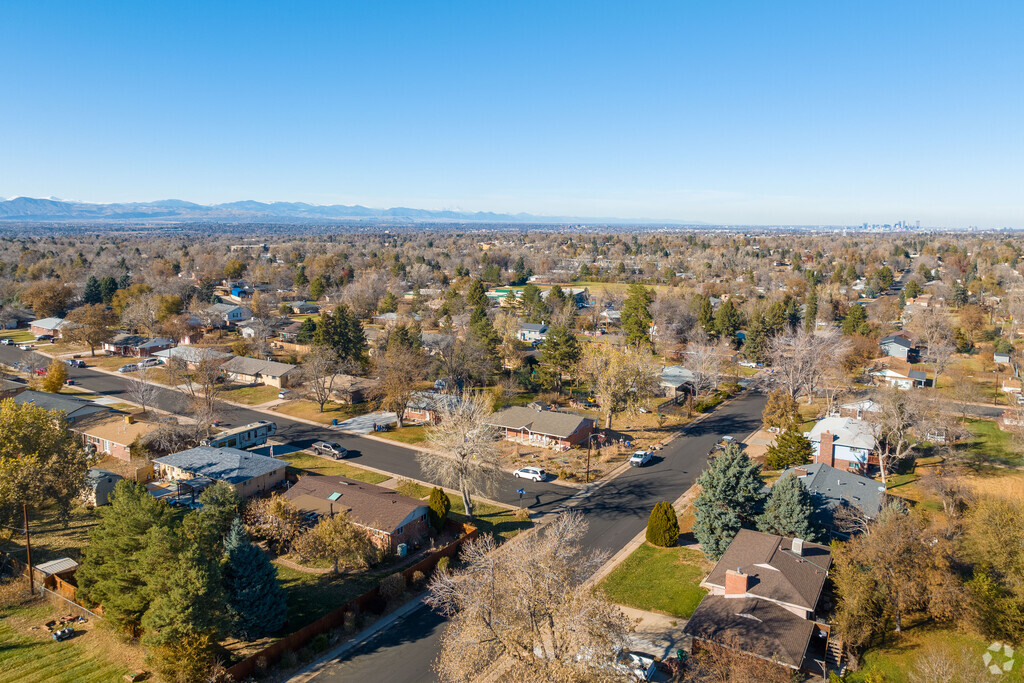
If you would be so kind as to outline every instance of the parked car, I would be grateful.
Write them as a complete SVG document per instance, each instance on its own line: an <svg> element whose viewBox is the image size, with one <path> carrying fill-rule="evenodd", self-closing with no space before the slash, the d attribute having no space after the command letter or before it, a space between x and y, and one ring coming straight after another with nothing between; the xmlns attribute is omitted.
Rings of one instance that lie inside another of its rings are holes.
<svg viewBox="0 0 1024 683"><path fill-rule="evenodd" d="M26 344L23 344L18 346L19 349L25 351L30 351L32 347Z"/></svg>
<svg viewBox="0 0 1024 683"><path fill-rule="evenodd" d="M153 367L161 365L161 360L157 358L144 358L137 362L139 368Z"/></svg>
<svg viewBox="0 0 1024 683"><path fill-rule="evenodd" d="M336 459L341 459L347 456L348 451L338 443L334 442L318 441L313 444L311 448L314 452L320 455L328 455Z"/></svg>
<svg viewBox="0 0 1024 683"><path fill-rule="evenodd" d="M524 478L539 482L545 480L547 476L546 472L542 468L534 467L524 467L514 472L514 476L517 478Z"/></svg>
<svg viewBox="0 0 1024 683"><path fill-rule="evenodd" d="M620 665L629 671L630 676L635 680L640 681L648 681L652 679L657 669L657 664L653 656L645 653L637 652L623 651L618 654L617 659Z"/></svg>
<svg viewBox="0 0 1024 683"><path fill-rule="evenodd" d="M0 339L0 344L5 345L14 345L14 340L9 338L2 338L4 339Z"/></svg>
<svg viewBox="0 0 1024 683"><path fill-rule="evenodd" d="M119 368L118 371L120 373L127 373L134 372L139 370L139 365L132 363L134 364L127 364Z"/></svg>
<svg viewBox="0 0 1024 683"><path fill-rule="evenodd" d="M65 359L65 364L69 366L78 368L85 367L85 363L83 361L76 359Z"/></svg>
<svg viewBox="0 0 1024 683"><path fill-rule="evenodd" d="M278 394L278 399L283 399L290 398L293 392L290 390L281 390Z"/></svg>
<svg viewBox="0 0 1024 683"><path fill-rule="evenodd" d="M630 457L629 461L630 467L641 467L646 465L651 462L652 457L650 452L643 450L638 450Z"/></svg>
<svg viewBox="0 0 1024 683"><path fill-rule="evenodd" d="M53 340L53 335L48 334L44 334L36 337L36 341L39 342L49 341L52 342Z"/></svg>
<svg viewBox="0 0 1024 683"><path fill-rule="evenodd" d="M52 639L59 642L67 639L72 637L74 633L74 628L70 626L65 628L54 631L52 635Z"/></svg>

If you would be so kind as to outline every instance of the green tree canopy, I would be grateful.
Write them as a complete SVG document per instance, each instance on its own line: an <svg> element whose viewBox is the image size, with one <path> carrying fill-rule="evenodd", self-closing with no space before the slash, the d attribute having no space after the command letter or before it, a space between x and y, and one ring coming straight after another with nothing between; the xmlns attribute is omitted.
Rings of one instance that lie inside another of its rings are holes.
<svg viewBox="0 0 1024 683"><path fill-rule="evenodd" d="M651 342L650 337L650 328L653 319L650 310L650 306L653 301L653 292L639 283L630 284L628 296L623 305L621 316L621 321L625 336L625 343L630 346L649 346Z"/></svg>
<svg viewBox="0 0 1024 683"><path fill-rule="evenodd" d="M821 536L818 526L813 522L814 506L809 492L801 479L797 476L789 475L780 479L771 487L764 511L757 519L758 529L763 532L812 541L818 540Z"/></svg>
<svg viewBox="0 0 1024 683"><path fill-rule="evenodd" d="M720 559L740 528L755 528L757 516L761 513L765 497L760 476L761 470L737 444L729 444L721 454L711 460L708 467L696 480L702 491L694 503L696 520L694 526L694 533L707 557L714 560Z"/></svg>
<svg viewBox="0 0 1024 683"><path fill-rule="evenodd" d="M661 547L673 547L677 545L680 533L678 518L670 502L662 501L655 505L649 517L646 533L646 540L654 545Z"/></svg>
<svg viewBox="0 0 1024 683"><path fill-rule="evenodd" d="M266 554L251 542L239 517L235 517L225 540L225 558L222 574L223 585L230 619L230 632L243 640L252 640L273 634L282 627L287 617L287 597L278 582L276 569Z"/></svg>
<svg viewBox="0 0 1024 683"><path fill-rule="evenodd" d="M797 424L793 421L786 430L779 434L773 444L767 450L765 461L768 468L774 470L783 470L789 467L809 463L814 454L814 449L811 443L803 434Z"/></svg>
<svg viewBox="0 0 1024 683"><path fill-rule="evenodd" d="M430 495L428 503L429 513L429 521L434 530L439 533L443 530L445 522L451 509L451 502L449 498L442 489L438 487L434 487Z"/></svg>

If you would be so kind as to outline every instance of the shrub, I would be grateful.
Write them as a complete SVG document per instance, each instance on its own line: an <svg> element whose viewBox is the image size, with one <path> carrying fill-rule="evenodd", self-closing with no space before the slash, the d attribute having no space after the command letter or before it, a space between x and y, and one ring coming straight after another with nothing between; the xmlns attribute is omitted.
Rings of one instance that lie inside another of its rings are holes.
<svg viewBox="0 0 1024 683"><path fill-rule="evenodd" d="M406 581L404 575L400 573L394 573L384 578L380 585L380 595L389 602L396 600L403 594L406 588Z"/></svg>
<svg viewBox="0 0 1024 683"><path fill-rule="evenodd" d="M695 412L700 413L704 413L714 407L714 404L710 402L705 400L701 400L696 403L693 408Z"/></svg>
<svg viewBox="0 0 1024 683"><path fill-rule="evenodd" d="M343 629L346 634L350 634L354 633L358 625L356 612L348 611L344 614L343 621Z"/></svg>
<svg viewBox="0 0 1024 683"><path fill-rule="evenodd" d="M298 656L300 663L305 664L309 662L313 659L313 655L312 651L308 648L304 648L299 652Z"/></svg>
<svg viewBox="0 0 1024 683"><path fill-rule="evenodd" d="M421 586L425 581L425 576L423 572L419 571L414 571L412 578L412 584L415 586Z"/></svg>
<svg viewBox="0 0 1024 683"><path fill-rule="evenodd" d="M435 487L431 492L428 504L429 510L428 517L431 525L437 533L442 531L451 509L451 503L449 498L442 489Z"/></svg>
<svg viewBox="0 0 1024 683"><path fill-rule="evenodd" d="M440 558L436 566L436 572L444 572L448 571L450 563L450 556L445 556Z"/></svg>
<svg viewBox="0 0 1024 683"><path fill-rule="evenodd" d="M328 645L328 638L326 634L322 633L314 637L311 642L310 646L313 652L318 654L326 650Z"/></svg>
<svg viewBox="0 0 1024 683"><path fill-rule="evenodd" d="M680 534L678 520L675 512L670 503L663 501L656 504L650 515L646 535L647 541L657 546L664 547L673 547L677 545Z"/></svg>
<svg viewBox="0 0 1024 683"><path fill-rule="evenodd" d="M292 669L298 665L298 657L296 653L292 651L286 651L282 656L280 660L281 668L286 669Z"/></svg>

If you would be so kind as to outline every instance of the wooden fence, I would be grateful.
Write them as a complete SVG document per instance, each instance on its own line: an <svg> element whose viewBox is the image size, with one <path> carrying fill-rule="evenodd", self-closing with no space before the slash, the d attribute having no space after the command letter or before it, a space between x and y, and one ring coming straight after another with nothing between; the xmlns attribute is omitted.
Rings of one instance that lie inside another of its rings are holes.
<svg viewBox="0 0 1024 683"><path fill-rule="evenodd" d="M323 617L277 641L265 648L230 667L227 672L236 680L245 680L256 672L258 662L263 666L269 667L277 663L286 652L299 650L307 645L316 636L342 626L347 613L359 614L366 611L373 611L382 601L378 588L376 587ZM470 524L462 524L463 535L459 539L427 556L422 560L402 571L407 583L411 583L414 573L420 572L426 575L433 571L442 557L453 557L463 544L477 537L480 532Z"/></svg>

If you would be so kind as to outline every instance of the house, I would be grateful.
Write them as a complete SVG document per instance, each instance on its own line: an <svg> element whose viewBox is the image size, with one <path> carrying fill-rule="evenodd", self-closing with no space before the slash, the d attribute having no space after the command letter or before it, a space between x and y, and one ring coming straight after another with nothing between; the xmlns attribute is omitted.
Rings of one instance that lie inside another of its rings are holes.
<svg viewBox="0 0 1024 683"><path fill-rule="evenodd" d="M82 436L85 442L94 446L97 454L107 454L125 461L131 461L130 446L136 439L146 436L158 427L152 423L136 421L133 416L108 413L95 415L79 421L71 427L72 431Z"/></svg>
<svg viewBox="0 0 1024 683"><path fill-rule="evenodd" d="M108 500L116 485L124 477L113 472L98 468L92 468L87 471L85 485L81 497L88 504L95 506L100 506L108 504Z"/></svg>
<svg viewBox="0 0 1024 683"><path fill-rule="evenodd" d="M394 490L341 476L301 476L283 495L301 511L322 516L329 516L342 511L347 512L351 521L369 532L375 544L386 551L396 552L399 544L414 546L424 540L429 534L428 507L424 501L399 494Z"/></svg>
<svg viewBox="0 0 1024 683"><path fill-rule="evenodd" d="M220 303L213 304L207 309L212 317L224 325L230 326L251 318L252 314L248 308L233 304Z"/></svg>
<svg viewBox="0 0 1024 683"><path fill-rule="evenodd" d="M60 337L60 330L70 324L62 318L56 317L51 317L29 321L28 325L32 334L37 337L44 335L51 335L55 338Z"/></svg>
<svg viewBox="0 0 1024 683"><path fill-rule="evenodd" d="M884 355L912 362L917 358L917 351L913 346L910 340L904 336L896 334L888 336L880 340L879 345Z"/></svg>
<svg viewBox="0 0 1024 683"><path fill-rule="evenodd" d="M818 421L809 433L805 434L810 441L815 451L813 461L827 464L833 467L864 473L870 466L878 464L877 456L872 455L877 443L873 426L869 422L847 417L827 417Z"/></svg>
<svg viewBox="0 0 1024 683"><path fill-rule="evenodd" d="M1022 390L1022 382L1019 378L1010 376L1004 379L1002 382L1001 390L1005 393L1012 394L1021 394Z"/></svg>
<svg viewBox="0 0 1024 683"><path fill-rule="evenodd" d="M279 336L282 341L291 342L295 343L302 328L302 322L293 322L280 329Z"/></svg>
<svg viewBox="0 0 1024 683"><path fill-rule="evenodd" d="M381 325L385 325L397 323L400 318L410 318L415 321L421 321L421 315L414 313L407 315L400 315L394 312L387 313L374 315L372 318L373 323Z"/></svg>
<svg viewBox="0 0 1024 683"><path fill-rule="evenodd" d="M506 440L548 447L569 447L586 443L594 429L595 420L571 413L548 410L539 410L522 406L513 406L492 414L489 422L490 426L501 429Z"/></svg>
<svg viewBox="0 0 1024 683"><path fill-rule="evenodd" d="M872 369L869 373L876 382L901 389L908 389L925 386L927 379L926 372L921 370L913 370L908 362L896 357L886 357L875 361Z"/></svg>
<svg viewBox="0 0 1024 683"><path fill-rule="evenodd" d="M619 324L621 321L621 310L607 309L600 313L600 318L605 322L615 324Z"/></svg>
<svg viewBox="0 0 1024 683"><path fill-rule="evenodd" d="M837 513L845 508L855 510L868 519L876 519L886 501L885 486L874 480L824 463L813 463L806 465L788 468L780 475L780 480L788 476L796 476L802 481L810 493L815 509L813 519L820 526L839 538L848 538L850 534L840 520L837 526Z"/></svg>
<svg viewBox="0 0 1024 683"><path fill-rule="evenodd" d="M281 388L290 386L299 374L298 366L280 362L237 356L224 362L220 367L227 377L235 381L250 384L263 384Z"/></svg>
<svg viewBox="0 0 1024 683"><path fill-rule="evenodd" d="M184 361L189 368L194 368L204 361L209 361L217 363L225 361L233 357L232 354L204 347L183 345L152 353L156 358L162 358L167 364L173 359Z"/></svg>
<svg viewBox="0 0 1024 683"><path fill-rule="evenodd" d="M699 649L703 642L736 649L772 661L786 668L822 676L821 661L830 669L838 664L829 651L830 627L815 618L821 604L823 591L832 559L829 547L792 538L741 529L709 575L700 584L710 592L702 600L684 627L684 633L694 638L693 648Z"/></svg>
<svg viewBox="0 0 1024 683"><path fill-rule="evenodd" d="M274 488L284 481L287 462L234 448L215 448L207 446L200 446L152 460L158 476L175 481L188 481L195 478L202 478L229 483L241 496L246 497Z"/></svg>
<svg viewBox="0 0 1024 683"><path fill-rule="evenodd" d="M440 393L432 391L421 391L413 394L403 414L403 421L426 424L435 424L440 420L442 412L446 409L454 409L461 400L457 395Z"/></svg>
<svg viewBox="0 0 1024 683"><path fill-rule="evenodd" d="M4 329L11 330L26 326L35 319L35 315L24 309L7 306L0 306L0 329Z"/></svg>
<svg viewBox="0 0 1024 683"><path fill-rule="evenodd" d="M142 357L150 356L159 351L164 351L175 346L174 340L166 337L157 337L153 338L125 333L119 333L111 340L103 343L102 348L112 355Z"/></svg>
<svg viewBox="0 0 1024 683"><path fill-rule="evenodd" d="M0 379L0 400L14 397L28 389L28 385L23 383L6 379Z"/></svg>
<svg viewBox="0 0 1024 683"><path fill-rule="evenodd" d="M521 323L516 337L521 341L529 343L537 343L542 341L547 337L548 328L547 324Z"/></svg>
<svg viewBox="0 0 1024 683"><path fill-rule="evenodd" d="M304 301L292 301L288 305L293 314L302 315L312 315L317 313L321 310L318 305Z"/></svg>
<svg viewBox="0 0 1024 683"><path fill-rule="evenodd" d="M673 398L677 397L681 394L687 394L692 391L695 383L695 376L691 371L679 365L663 367L659 387L664 391L663 395L669 398Z"/></svg>
<svg viewBox="0 0 1024 683"><path fill-rule="evenodd" d="M360 377L344 374L336 374L331 383L331 398L339 403L352 405L364 402L381 383L378 379Z"/></svg>
<svg viewBox="0 0 1024 683"><path fill-rule="evenodd" d="M1011 363L1011 357L1009 353L1001 353L997 352L993 354L993 361L998 364L1007 364L1007 365Z"/></svg>
<svg viewBox="0 0 1024 683"><path fill-rule="evenodd" d="M88 416L111 412L110 407L72 396L29 390L23 390L11 399L18 405L29 403L46 410L61 411L67 424L72 425Z"/></svg>
<svg viewBox="0 0 1024 683"><path fill-rule="evenodd" d="M830 415L837 417L850 417L858 419L862 419L866 416L880 413L882 409L880 405L871 399L864 399L862 400L841 404L833 409Z"/></svg>

